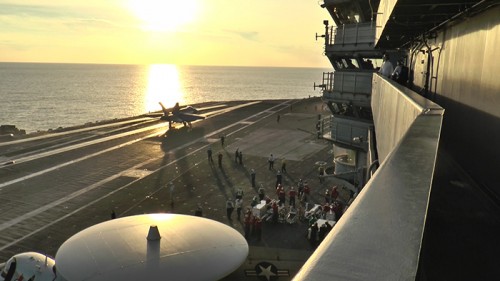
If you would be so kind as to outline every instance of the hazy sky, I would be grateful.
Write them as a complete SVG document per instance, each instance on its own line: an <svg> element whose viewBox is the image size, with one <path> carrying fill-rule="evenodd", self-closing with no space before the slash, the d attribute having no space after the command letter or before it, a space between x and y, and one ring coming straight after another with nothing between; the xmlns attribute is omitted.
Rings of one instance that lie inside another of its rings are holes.
<svg viewBox="0 0 500 281"><path fill-rule="evenodd" d="M0 62L57 62L142 64L165 63L187 65L291 66L296 67L331 67L323 52L323 40L315 41L315 33L324 33L323 19L330 19L328 12L320 7L317 0L130 0L0 0Z"/></svg>

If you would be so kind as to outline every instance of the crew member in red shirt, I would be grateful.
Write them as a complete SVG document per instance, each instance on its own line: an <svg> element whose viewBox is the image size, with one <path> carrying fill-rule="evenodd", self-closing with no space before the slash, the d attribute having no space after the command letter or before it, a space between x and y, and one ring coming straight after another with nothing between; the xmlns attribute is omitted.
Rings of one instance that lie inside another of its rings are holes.
<svg viewBox="0 0 500 281"><path fill-rule="evenodd" d="M292 186L289 192L289 205L294 207L295 209L295 203L296 193L297 195L296 191L293 186Z"/></svg>

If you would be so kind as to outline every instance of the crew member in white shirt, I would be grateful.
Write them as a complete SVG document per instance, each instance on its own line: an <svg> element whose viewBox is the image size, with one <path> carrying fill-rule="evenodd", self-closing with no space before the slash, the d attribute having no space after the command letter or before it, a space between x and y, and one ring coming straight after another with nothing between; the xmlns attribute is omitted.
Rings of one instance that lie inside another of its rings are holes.
<svg viewBox="0 0 500 281"><path fill-rule="evenodd" d="M384 54L382 60L383 58L383 63L379 71L380 74L388 78L390 78L394 70L394 68L392 64L389 59L389 56L386 54Z"/></svg>

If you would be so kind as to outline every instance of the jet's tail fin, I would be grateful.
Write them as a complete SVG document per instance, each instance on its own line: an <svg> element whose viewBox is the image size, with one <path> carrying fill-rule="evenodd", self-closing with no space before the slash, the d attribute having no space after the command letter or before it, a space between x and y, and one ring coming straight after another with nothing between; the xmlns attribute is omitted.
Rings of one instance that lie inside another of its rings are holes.
<svg viewBox="0 0 500 281"><path fill-rule="evenodd" d="M162 110L165 116L169 115L169 114L172 110L171 108L167 108L161 103L163 102L159 102L159 103L162 108Z"/></svg>

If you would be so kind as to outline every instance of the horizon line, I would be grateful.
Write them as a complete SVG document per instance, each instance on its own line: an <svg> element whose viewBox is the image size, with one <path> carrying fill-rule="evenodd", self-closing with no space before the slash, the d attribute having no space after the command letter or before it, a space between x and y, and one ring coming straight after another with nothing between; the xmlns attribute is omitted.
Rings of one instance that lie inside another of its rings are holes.
<svg viewBox="0 0 500 281"><path fill-rule="evenodd" d="M21 61L0 61L0 63L7 64L5 63L22 64L72 64L77 65L75 64L84 65L132 65L139 66L162 65L188 66L207 67L240 67L273 68L318 68L327 69L330 67L312 66L288 66L256 65L221 65L187 64L163 63L109 63L87 62L53 62L35 61L31 62Z"/></svg>

